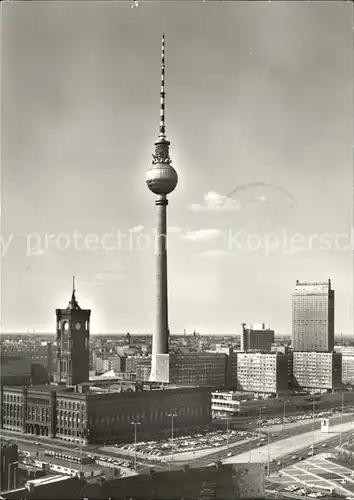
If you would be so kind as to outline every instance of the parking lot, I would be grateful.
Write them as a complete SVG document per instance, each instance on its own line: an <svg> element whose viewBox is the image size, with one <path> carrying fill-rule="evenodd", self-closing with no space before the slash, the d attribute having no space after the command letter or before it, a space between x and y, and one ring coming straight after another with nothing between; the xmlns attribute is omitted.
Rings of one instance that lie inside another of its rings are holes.
<svg viewBox="0 0 354 500"><path fill-rule="evenodd" d="M198 433L192 436L185 435L171 439L160 441L138 442L136 448L137 457L151 459L160 458L173 453L175 455L188 452L199 452L202 450L207 450L224 447L228 445L234 445L238 442L248 439L250 440L254 439L259 435L255 432L251 432L240 430L229 430L229 432L219 430L210 432ZM135 455L135 444L127 444L122 446L115 445L115 450L121 452L129 456ZM261 440L266 441L265 436Z"/></svg>
<svg viewBox="0 0 354 500"><path fill-rule="evenodd" d="M326 460L331 455L324 453L306 459L296 463L270 476L269 480L277 483L283 486L284 491L289 491L300 496L306 496L315 498L319 498L327 496L333 492L348 498L354 497L354 477L353 470Z"/></svg>
<svg viewBox="0 0 354 500"><path fill-rule="evenodd" d="M259 427L264 428L272 427L271 431L281 430L284 424L292 424L301 425L307 421L312 421L313 417L312 412L305 412L299 415L290 415L286 417L277 417L269 419L258 419L255 424ZM314 413L315 421L316 421L322 418L330 418L334 416L338 415L342 412L339 410L334 410L332 411L318 411Z"/></svg>

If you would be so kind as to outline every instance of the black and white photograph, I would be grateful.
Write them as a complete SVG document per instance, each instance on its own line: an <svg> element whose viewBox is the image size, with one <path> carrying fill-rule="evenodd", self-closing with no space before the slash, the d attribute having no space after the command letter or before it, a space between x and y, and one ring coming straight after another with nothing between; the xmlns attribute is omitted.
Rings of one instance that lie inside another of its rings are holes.
<svg viewBox="0 0 354 500"><path fill-rule="evenodd" d="M354 500L354 181L354 3L346 0L5 0L0 3L1 175L0 224L0 499L221 500L250 499L291 499Z"/></svg>

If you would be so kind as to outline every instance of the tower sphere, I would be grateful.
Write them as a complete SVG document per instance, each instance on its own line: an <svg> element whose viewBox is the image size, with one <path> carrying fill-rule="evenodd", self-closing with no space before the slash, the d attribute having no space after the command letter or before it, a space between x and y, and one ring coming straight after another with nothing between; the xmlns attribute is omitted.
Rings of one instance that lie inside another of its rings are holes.
<svg viewBox="0 0 354 500"><path fill-rule="evenodd" d="M148 171L146 181L148 187L154 194L159 195L166 195L172 192L176 188L178 181L178 177L177 173L174 168L170 165L166 163L159 162L154 164Z"/></svg>

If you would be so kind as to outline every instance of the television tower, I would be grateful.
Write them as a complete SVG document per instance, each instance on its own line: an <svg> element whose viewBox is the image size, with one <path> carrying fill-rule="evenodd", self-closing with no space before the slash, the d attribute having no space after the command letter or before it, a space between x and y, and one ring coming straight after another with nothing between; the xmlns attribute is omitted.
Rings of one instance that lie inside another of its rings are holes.
<svg viewBox="0 0 354 500"><path fill-rule="evenodd" d="M153 334L152 351L152 359L150 381L158 381L156 367L158 354L168 354L168 336L169 332L168 319L168 293L167 270L167 207L168 203L167 196L170 193L176 188L178 181L178 177L175 170L172 166L169 151L170 142L166 139L165 130L165 37L163 33L162 40L161 77L160 102L160 119L159 134L155 146L155 150L153 154L152 167L148 170L146 181L148 187L157 197L155 202L157 219L156 230L156 314Z"/></svg>

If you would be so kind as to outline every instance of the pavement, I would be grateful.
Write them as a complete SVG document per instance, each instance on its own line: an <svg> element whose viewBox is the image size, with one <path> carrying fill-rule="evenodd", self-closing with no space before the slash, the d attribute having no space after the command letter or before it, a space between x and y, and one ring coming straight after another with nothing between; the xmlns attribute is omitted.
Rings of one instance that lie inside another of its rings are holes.
<svg viewBox="0 0 354 500"><path fill-rule="evenodd" d="M298 436L294 436L278 441L269 444L269 450L267 444L258 448L250 453L242 453L235 456L226 458L223 462L227 463L232 463L253 462L251 463L268 462L268 457L271 459L277 459L285 455L294 454L299 450L307 447L310 448L313 443L323 443L335 437L339 437L341 431L342 433L354 430L354 422L348 422L331 427L332 431L328 433L323 433L319 430L312 431L301 434L301 440Z"/></svg>
<svg viewBox="0 0 354 500"><path fill-rule="evenodd" d="M295 484L300 486L317 487L321 491L332 488L339 494L347 496L354 496L354 483L353 470L341 465L336 464L328 460L328 453L323 453L309 458L305 460L291 465L280 471L279 475L270 475L269 480L281 486L279 490L290 484Z"/></svg>

